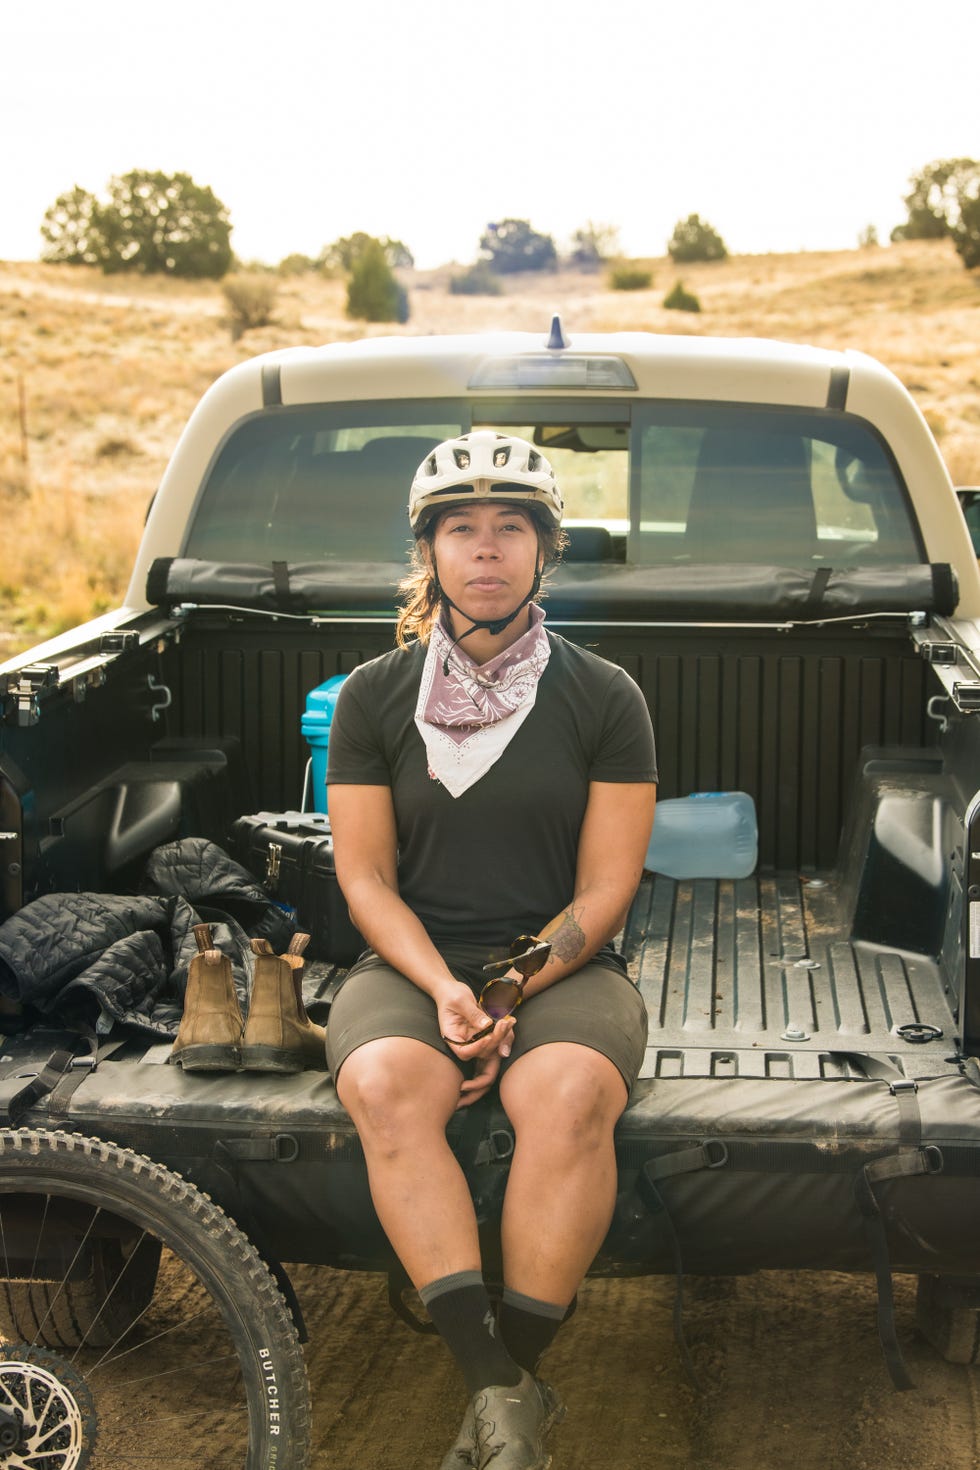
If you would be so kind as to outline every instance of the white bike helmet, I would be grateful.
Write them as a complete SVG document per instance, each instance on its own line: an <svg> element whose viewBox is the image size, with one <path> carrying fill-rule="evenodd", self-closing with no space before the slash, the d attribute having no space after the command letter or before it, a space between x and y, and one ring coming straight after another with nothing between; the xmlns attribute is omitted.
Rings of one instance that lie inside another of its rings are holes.
<svg viewBox="0 0 980 1470"><path fill-rule="evenodd" d="M419 466L411 487L409 502L410 526L418 538L434 513L448 505L472 500L490 500L522 504L539 513L552 525L560 526L563 503L551 464L533 445L520 438L485 429L474 431L438 445Z"/></svg>

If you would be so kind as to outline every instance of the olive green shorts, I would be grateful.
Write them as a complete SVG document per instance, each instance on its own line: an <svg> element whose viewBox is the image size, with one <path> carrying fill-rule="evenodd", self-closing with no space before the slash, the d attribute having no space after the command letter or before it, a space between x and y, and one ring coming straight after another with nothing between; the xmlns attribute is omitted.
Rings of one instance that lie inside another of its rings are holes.
<svg viewBox="0 0 980 1470"><path fill-rule="evenodd" d="M611 950L603 950L578 971L526 1000L518 1009L513 1050L503 1064L504 1069L532 1049L547 1043L570 1042L588 1047L610 1058L631 1090L643 1062L647 1034L646 1005L626 973L623 963ZM453 1059L465 1073L470 1069L441 1039L436 1008L431 998L372 951L368 950L352 967L332 1002L327 1030L327 1063L334 1079L349 1054L368 1042L394 1036L418 1039ZM440 945L440 951L453 974L478 994L483 982L482 965L498 955L479 945Z"/></svg>

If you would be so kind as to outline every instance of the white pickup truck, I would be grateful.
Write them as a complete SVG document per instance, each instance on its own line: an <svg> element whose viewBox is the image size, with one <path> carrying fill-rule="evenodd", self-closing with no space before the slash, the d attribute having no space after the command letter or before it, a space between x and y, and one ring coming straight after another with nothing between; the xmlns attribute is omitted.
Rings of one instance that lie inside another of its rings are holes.
<svg viewBox="0 0 980 1470"><path fill-rule="evenodd" d="M651 1016L646 1066L619 1128L620 1201L594 1274L724 1274L774 1268L874 1272L879 1286L879 1332L893 1380L909 1386L890 1310L892 1272L919 1277L919 1326L949 1360L976 1362L980 1335L980 575L963 514L929 429L897 378L866 356L764 342L629 334L566 337L558 320L539 334L383 339L272 353L236 367L211 387L190 420L154 499L124 607L0 667L0 980L5 1038L0 1073L7 1128L0 1131L0 1382L26 1402L46 1384L64 1444L100 1443L118 1468L139 1453L181 1462L186 1428L221 1395L247 1467L304 1467L309 1453L309 1412L286 1260L390 1272L392 1305L405 1311L396 1265L372 1210L358 1140L325 1074L201 1076L168 1065L194 919L228 921L233 941L276 910L316 936L305 985L308 1009L321 1020L354 942L332 874L329 832L306 777L310 751L301 729L309 693L392 645L395 594L407 551L406 487L429 446L486 425L531 438L555 465L568 510L569 548L548 589L548 622L626 668L646 694L657 734L664 827L620 942ZM493 1103L451 1126L492 1254L511 1141L506 1118ZM741 793L752 820L751 857L699 807L693 849L672 852L669 827L695 793ZM227 853L253 883L247 893L161 886L162 854ZM123 1411L141 1360L171 1353L183 1421L163 1434L153 1418L174 1411L157 1378L138 1434ZM181 1376L180 1329L192 1321L214 1370ZM26 1421L0 1399L0 1445L27 1445ZM177 1325L160 1315L183 1280Z"/></svg>

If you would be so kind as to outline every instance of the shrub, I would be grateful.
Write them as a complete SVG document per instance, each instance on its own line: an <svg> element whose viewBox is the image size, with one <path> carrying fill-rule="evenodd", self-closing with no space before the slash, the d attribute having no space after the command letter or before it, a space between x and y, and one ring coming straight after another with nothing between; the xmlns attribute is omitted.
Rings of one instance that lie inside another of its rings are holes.
<svg viewBox="0 0 980 1470"><path fill-rule="evenodd" d="M502 289L501 282L493 272L487 261L478 261L466 270L450 277L449 284L450 293L468 295L500 295Z"/></svg>
<svg viewBox="0 0 980 1470"><path fill-rule="evenodd" d="M354 263L347 291L347 314L350 318L376 322L407 322L409 315L408 293L396 279L390 266L384 244L377 239L369 239Z"/></svg>
<svg viewBox="0 0 980 1470"><path fill-rule="evenodd" d="M691 312L700 312L701 308L699 300L696 296L685 289L682 281L678 280L672 289L663 300L663 307L668 310L681 310Z"/></svg>
<svg viewBox="0 0 980 1470"><path fill-rule="evenodd" d="M615 267L610 274L609 281L609 286L611 290L628 291L648 289L652 283L652 271L629 264Z"/></svg>
<svg viewBox="0 0 980 1470"><path fill-rule="evenodd" d="M267 274L240 273L227 276L222 283L222 289L229 311L227 322L231 330L232 340L236 341L248 330L269 325L274 319L274 310L277 299L277 285L275 279Z"/></svg>
<svg viewBox="0 0 980 1470"><path fill-rule="evenodd" d="M723 240L714 228L696 214L691 214L688 218L677 223L667 247L668 253L676 263L702 261L715 261L725 259L728 253Z"/></svg>
<svg viewBox="0 0 980 1470"><path fill-rule="evenodd" d="M113 459L124 457L138 456L141 452L139 446L126 436L110 435L100 441L95 450L96 459Z"/></svg>
<svg viewBox="0 0 980 1470"><path fill-rule="evenodd" d="M279 275L284 277L295 276L316 272L319 268L319 262L315 259L299 252L295 252L288 255L281 260L276 268Z"/></svg>

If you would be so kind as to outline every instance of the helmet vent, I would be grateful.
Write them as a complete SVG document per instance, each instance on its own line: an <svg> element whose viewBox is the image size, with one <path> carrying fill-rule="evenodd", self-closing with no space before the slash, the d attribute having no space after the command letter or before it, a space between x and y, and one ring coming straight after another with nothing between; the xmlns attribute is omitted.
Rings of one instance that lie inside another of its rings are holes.
<svg viewBox="0 0 980 1470"><path fill-rule="evenodd" d="M466 469L470 467L471 457L469 451L464 449L456 449L453 452L454 458L457 468Z"/></svg>
<svg viewBox="0 0 980 1470"><path fill-rule="evenodd" d="M506 466L509 460L510 454L509 446L494 451L493 458L493 463L495 468L502 468Z"/></svg>

